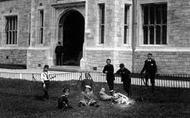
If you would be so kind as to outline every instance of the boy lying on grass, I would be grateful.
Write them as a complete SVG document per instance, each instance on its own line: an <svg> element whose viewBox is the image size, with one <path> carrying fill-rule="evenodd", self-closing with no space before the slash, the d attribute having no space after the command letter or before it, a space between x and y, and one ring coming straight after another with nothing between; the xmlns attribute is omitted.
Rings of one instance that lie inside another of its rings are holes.
<svg viewBox="0 0 190 118"><path fill-rule="evenodd" d="M112 96L107 94L106 95L105 88L101 88L100 92L99 93L100 99L104 101L111 100L115 97Z"/></svg>
<svg viewBox="0 0 190 118"><path fill-rule="evenodd" d="M63 89L63 93L58 99L58 109L61 109L66 110L72 108L72 107L69 103L68 97L70 92L70 89L69 88L65 88Z"/></svg>
<svg viewBox="0 0 190 118"><path fill-rule="evenodd" d="M98 107L99 106L96 101L95 99L96 97L94 94L92 89L91 86L87 85L85 87L85 91L82 91L81 94L82 99L81 99L79 103L79 107L84 106L93 106Z"/></svg>
<svg viewBox="0 0 190 118"><path fill-rule="evenodd" d="M125 105L129 105L134 103L135 102L123 94L118 92L117 93L113 92L112 94L113 96L113 100L111 101L115 104Z"/></svg>

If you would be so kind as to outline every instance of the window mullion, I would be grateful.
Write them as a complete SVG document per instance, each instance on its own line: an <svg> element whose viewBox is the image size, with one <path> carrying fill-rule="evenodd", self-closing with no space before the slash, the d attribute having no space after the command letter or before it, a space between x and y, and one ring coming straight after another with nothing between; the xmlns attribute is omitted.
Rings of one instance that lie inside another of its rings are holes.
<svg viewBox="0 0 190 118"><path fill-rule="evenodd" d="M148 6L148 44L150 44L150 6Z"/></svg>
<svg viewBox="0 0 190 118"><path fill-rule="evenodd" d="M154 4L154 44L156 44L156 17L157 19L156 14L156 6Z"/></svg>
<svg viewBox="0 0 190 118"><path fill-rule="evenodd" d="M161 29L160 33L162 34L160 34L161 42L159 43L163 44L163 34L162 36L163 32L163 14L162 13L163 9L163 5L161 5L161 12L160 10L161 14L160 12L161 20L161 26L160 24Z"/></svg>
<svg viewBox="0 0 190 118"><path fill-rule="evenodd" d="M9 26L9 31L8 35L9 33L8 44L10 44L11 33L10 32L11 28L10 24L11 26L10 22L10 18L8 18Z"/></svg>

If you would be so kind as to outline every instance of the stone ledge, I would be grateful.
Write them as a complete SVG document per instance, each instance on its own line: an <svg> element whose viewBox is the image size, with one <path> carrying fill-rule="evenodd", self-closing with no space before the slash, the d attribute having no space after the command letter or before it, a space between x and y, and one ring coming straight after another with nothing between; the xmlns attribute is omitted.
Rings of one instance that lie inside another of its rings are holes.
<svg viewBox="0 0 190 118"><path fill-rule="evenodd" d="M25 64L0 64L0 68L13 69L26 69L27 68Z"/></svg>

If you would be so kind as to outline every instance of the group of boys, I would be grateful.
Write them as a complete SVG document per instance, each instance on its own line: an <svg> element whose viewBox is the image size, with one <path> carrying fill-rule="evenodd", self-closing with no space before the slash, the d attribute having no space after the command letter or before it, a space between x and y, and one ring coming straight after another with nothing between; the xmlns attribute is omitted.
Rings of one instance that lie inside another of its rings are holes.
<svg viewBox="0 0 190 118"><path fill-rule="evenodd" d="M109 86L110 92L113 92L114 90L114 86L115 74L117 77L117 75L121 76L121 80L123 83L123 87L124 91L128 94L128 97L130 97L132 93L131 92L131 72L127 69L123 63L122 62L119 66L120 68L114 75L114 68L112 64L111 63L111 59L107 59L106 61L107 65L104 66L103 73L107 74L106 75L106 78L108 86ZM157 67L156 62L152 57L152 54L150 53L148 53L147 58L144 63L144 66L142 70L141 69L141 74L145 79L145 86L148 86L148 80L150 79L152 87L152 92L154 92L155 82L155 76L157 71Z"/></svg>
<svg viewBox="0 0 190 118"><path fill-rule="evenodd" d="M123 83L123 88L126 93L127 93L128 97L130 97L132 93L131 92L131 72L127 69L123 63L122 63L119 65L120 69L115 72L117 73L114 73L114 68L112 64L111 63L111 59L107 59L106 61L107 65L104 66L103 73L105 73L108 86L109 86L110 93L113 93L114 91L114 86L115 74L117 77L117 75L121 76L121 80ZM152 54L150 53L146 56L148 57L146 61L145 59L143 70L142 68L141 74L145 73L144 74L145 80L145 85L148 86L148 79L150 78L152 86L152 92L154 92L155 80L155 75L157 71L157 68L156 63L154 59L152 59ZM79 103L79 106L83 106L87 105L94 106L99 106L96 101L95 102L94 95L92 90L92 86L86 85L85 86L85 87L81 94L82 94L82 99ZM43 89L44 93L43 98L49 99L48 91L50 80L49 74L48 72L49 66L45 64L43 72L41 75ZM70 89L66 88L63 91L64 94L58 99L58 108L71 108L70 104L69 106L68 97Z"/></svg>

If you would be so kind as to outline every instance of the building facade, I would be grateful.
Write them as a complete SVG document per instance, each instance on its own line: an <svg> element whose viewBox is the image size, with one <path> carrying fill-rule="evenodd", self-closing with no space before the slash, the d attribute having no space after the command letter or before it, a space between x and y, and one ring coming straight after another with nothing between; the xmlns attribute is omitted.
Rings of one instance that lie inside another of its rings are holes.
<svg viewBox="0 0 190 118"><path fill-rule="evenodd" d="M157 62L158 69L158 73L166 74L175 73L190 73L190 12L190 0L185 0L181 1L177 0L0 0L0 65L13 65L24 66L28 68L40 68L47 63L51 66L56 66L55 48L59 40L63 46L63 65L69 65L80 66L81 68L91 70L96 69L101 72L107 58L110 58L116 69L120 63L124 63L130 70L136 73L139 73L143 67L144 61L146 59L147 53L152 53L154 58Z"/></svg>

